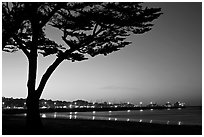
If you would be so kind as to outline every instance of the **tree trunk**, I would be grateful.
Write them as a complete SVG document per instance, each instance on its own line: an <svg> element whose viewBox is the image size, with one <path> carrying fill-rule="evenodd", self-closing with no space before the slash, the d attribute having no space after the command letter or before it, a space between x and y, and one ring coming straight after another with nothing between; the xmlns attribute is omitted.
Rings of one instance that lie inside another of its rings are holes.
<svg viewBox="0 0 204 137"><path fill-rule="evenodd" d="M29 134L38 134L42 133L43 129L43 125L41 120L39 106L39 100L41 95L48 80L51 75L57 67L64 59L65 58L57 58L53 63L47 70L43 76L40 82L39 86L37 90L35 90L36 77L37 67L37 58L35 58L32 55L32 59L30 56L29 61L29 66L28 81L27 86L28 90L28 94L26 102L27 110L26 122L27 130Z"/></svg>
<svg viewBox="0 0 204 137"><path fill-rule="evenodd" d="M32 134L36 134L40 133L43 129L43 127L40 115L39 104L39 96L38 98L37 94L33 93L30 95L28 95L26 102L27 109L26 122L27 131Z"/></svg>
<svg viewBox="0 0 204 137"><path fill-rule="evenodd" d="M38 95L36 90L35 89L36 82L37 70L37 52L35 48L34 49L35 44L33 44L33 48L28 59L29 63L28 74L28 81L27 85L28 91L28 95L26 101L27 110L26 121L26 126L28 134L38 134L41 132L43 125L42 127L41 117L40 119L39 101L40 96Z"/></svg>

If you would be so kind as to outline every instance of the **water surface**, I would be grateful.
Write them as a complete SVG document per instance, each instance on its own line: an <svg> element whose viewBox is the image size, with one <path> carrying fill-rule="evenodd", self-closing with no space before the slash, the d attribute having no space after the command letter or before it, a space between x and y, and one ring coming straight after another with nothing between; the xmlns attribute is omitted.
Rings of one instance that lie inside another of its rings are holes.
<svg viewBox="0 0 204 137"><path fill-rule="evenodd" d="M41 114L42 118L59 118L74 119L78 119L99 120L104 120L121 121L125 121L129 122L130 121L137 122L156 123L174 125L202 125L202 110L198 107L186 107L188 108L178 109L168 109L158 110L154 109L148 110L136 110L116 111L103 111L83 112L63 112L43 113Z"/></svg>

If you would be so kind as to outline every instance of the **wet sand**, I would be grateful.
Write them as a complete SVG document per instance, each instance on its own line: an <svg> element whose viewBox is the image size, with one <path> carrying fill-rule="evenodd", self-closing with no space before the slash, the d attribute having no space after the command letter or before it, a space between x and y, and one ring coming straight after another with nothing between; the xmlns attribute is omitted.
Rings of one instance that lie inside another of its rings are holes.
<svg viewBox="0 0 204 137"><path fill-rule="evenodd" d="M13 116L2 116L2 134L5 135L29 135L33 134L42 135L201 135L202 133L202 126L195 126L173 125L169 125L153 124L147 123L131 122L113 121L91 120L86 120L72 119L74 120L66 119L52 119L48 118L42 119L42 120L44 127L42 131L38 133L37 132L33 133L28 132L25 127L25 117Z"/></svg>

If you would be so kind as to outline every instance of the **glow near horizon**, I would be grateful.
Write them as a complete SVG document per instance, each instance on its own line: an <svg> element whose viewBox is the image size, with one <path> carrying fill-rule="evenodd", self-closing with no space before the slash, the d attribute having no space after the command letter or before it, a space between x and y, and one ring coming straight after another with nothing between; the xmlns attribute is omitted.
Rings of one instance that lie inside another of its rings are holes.
<svg viewBox="0 0 204 137"><path fill-rule="evenodd" d="M78 99L82 99L90 101L99 101L128 102L139 104L139 102L146 104L150 102L157 102L158 104L162 104L168 101L172 102L180 101L192 105L201 105L202 93L202 50L201 10L201 3L147 3L153 7L161 7L164 14L159 19L153 22L155 25L151 31L141 35L137 35L127 38L132 41L132 45L128 46L117 52L110 54L105 57L101 55L82 62L77 62L73 63L65 60L56 70L52 75L48 82L41 98L56 100L61 100L72 101ZM27 95L26 83L27 85L27 59L20 50L19 52L11 54L2 52L2 95L6 97L20 97L25 98ZM55 57L54 56L44 58L39 54L38 73L38 81ZM49 29L48 36L57 39L61 35L53 34L54 30Z"/></svg>

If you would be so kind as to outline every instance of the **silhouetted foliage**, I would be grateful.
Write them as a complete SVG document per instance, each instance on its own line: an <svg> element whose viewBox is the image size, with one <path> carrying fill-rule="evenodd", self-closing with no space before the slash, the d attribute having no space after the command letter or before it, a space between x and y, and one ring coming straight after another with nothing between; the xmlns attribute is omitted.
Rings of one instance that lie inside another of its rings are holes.
<svg viewBox="0 0 204 137"><path fill-rule="evenodd" d="M26 101L27 109L27 119L32 129L40 124L39 105L39 99L48 80L51 75L63 60L82 61L100 54L106 55L119 50L132 42L126 40L126 37L132 34L142 34L150 30L153 26L152 21L158 18L162 14L160 8L144 8L141 3L131 2L133 3L125 2L106 2L102 3L96 2L66 2L55 3L43 2L14 2L10 3L2 2L2 50L8 52L14 52L20 50L22 50L28 59L29 66L28 69L28 80L27 84L28 90L28 96ZM56 59L48 68L42 77L38 86L36 89L37 66L37 62L38 54L42 54L43 56L56 55ZM62 32L62 39L66 45L61 45L45 36L45 27L48 25Z"/></svg>
<svg viewBox="0 0 204 137"><path fill-rule="evenodd" d="M100 54L106 55L122 48L130 44L132 42L126 41L126 37L132 33L135 34L141 34L151 30L153 25L151 22L162 14L160 8L143 8L141 3L115 2L105 3L86 3L11 3L3 3L2 13L3 29L3 51L13 52L22 49L29 53L33 35L33 28L32 24L36 24L38 31L38 37L36 46L39 52L45 56L55 54L58 56L62 56L66 59L74 61L79 61L87 59L86 54L93 56ZM63 32L62 40L68 45L60 45L46 37L43 31L43 26L50 25L58 29ZM73 50L67 54L66 50Z"/></svg>

